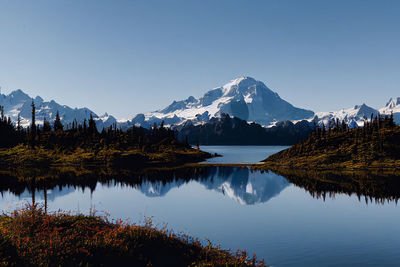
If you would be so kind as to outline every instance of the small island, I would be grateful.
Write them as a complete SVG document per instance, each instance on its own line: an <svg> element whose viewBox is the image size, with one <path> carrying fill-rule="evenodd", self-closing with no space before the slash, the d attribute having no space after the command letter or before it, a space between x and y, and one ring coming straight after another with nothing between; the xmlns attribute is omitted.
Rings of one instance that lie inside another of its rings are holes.
<svg viewBox="0 0 400 267"><path fill-rule="evenodd" d="M400 127L394 123L393 115L384 117L377 115L374 119L371 114L371 119L364 122L364 127L360 128L349 129L348 124L338 122L332 123L326 128L323 124L322 127L315 127L315 130L308 139L278 153L272 155L263 161L264 162L259 168L277 171L284 169L299 170L339 171L371 170L396 172L400 171Z"/></svg>

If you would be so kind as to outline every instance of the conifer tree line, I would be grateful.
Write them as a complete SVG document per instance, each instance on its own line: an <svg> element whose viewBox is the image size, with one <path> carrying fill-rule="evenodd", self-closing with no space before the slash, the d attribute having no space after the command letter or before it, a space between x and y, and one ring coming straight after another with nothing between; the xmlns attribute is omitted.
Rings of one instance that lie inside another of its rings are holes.
<svg viewBox="0 0 400 267"><path fill-rule="evenodd" d="M178 141L173 130L165 128L163 122L159 125L155 124L151 129L133 126L125 131L119 128L115 124L107 128L103 128L102 131L98 131L95 121L91 113L89 120L84 120L82 124L79 124L76 119L66 127L62 123L58 111L53 124L44 117L42 125L36 125L36 109L33 101L31 102L32 112L31 123L29 127L25 128L21 126L21 120L18 114L18 121L14 124L11 120L11 118L4 115L4 107L0 106L0 147L3 148L13 147L19 144L28 145L33 149L40 147L48 149L73 150L79 148L92 150L107 149L138 149L143 152L153 152L165 147L174 146L178 146L184 148L190 145Z"/></svg>
<svg viewBox="0 0 400 267"><path fill-rule="evenodd" d="M4 115L4 107L0 105L0 147L9 147L14 146L21 142L24 138L25 137L25 133L20 124L20 118L19 118L17 123L17 127L14 127L14 126L10 118Z"/></svg>
<svg viewBox="0 0 400 267"><path fill-rule="evenodd" d="M314 156L318 157L321 156L319 160L325 163L334 162L344 162L349 161L355 163L359 162L364 163L369 163L376 160L395 159L400 159L400 127L394 123L393 114L383 116L378 113L375 117L372 113L370 119L365 118L364 127L349 129L347 124L338 120L328 123L327 129L324 124L319 128L315 123L315 130L307 140L299 143L286 150L280 152L270 157L271 160L290 159L301 157L304 161Z"/></svg>
<svg viewBox="0 0 400 267"><path fill-rule="evenodd" d="M382 115L378 113L375 117L372 113L369 121L365 116L364 119L364 126L360 129L362 129L363 133L370 133L374 130L378 130L384 128L392 128L396 126L394 119L393 112L389 115ZM327 127L323 122L320 128L314 119L314 127L315 131L312 133L312 137L316 139L322 138L338 132L348 132L350 129L343 119L341 122L337 117L336 120L329 120Z"/></svg>

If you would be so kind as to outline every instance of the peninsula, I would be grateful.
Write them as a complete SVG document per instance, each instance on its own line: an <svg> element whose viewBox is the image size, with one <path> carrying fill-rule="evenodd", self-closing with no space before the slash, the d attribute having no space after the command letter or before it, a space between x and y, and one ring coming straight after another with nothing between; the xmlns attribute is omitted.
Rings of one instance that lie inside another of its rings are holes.
<svg viewBox="0 0 400 267"><path fill-rule="evenodd" d="M312 170L333 170L337 171L352 170L388 170L393 171L400 170L400 127L393 122L393 115L384 117L378 115L374 119L371 115L371 120L365 120L364 127L360 128L349 129L348 125L337 121L334 125L330 125L327 130L324 126L317 128L308 139L280 152L268 157L260 167L264 169L280 169L284 168Z"/></svg>

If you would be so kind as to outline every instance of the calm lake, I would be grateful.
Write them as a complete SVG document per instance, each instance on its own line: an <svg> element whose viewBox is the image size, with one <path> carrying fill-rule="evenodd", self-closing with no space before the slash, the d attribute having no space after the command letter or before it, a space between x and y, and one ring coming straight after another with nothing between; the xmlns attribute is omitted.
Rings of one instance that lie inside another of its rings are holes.
<svg viewBox="0 0 400 267"><path fill-rule="evenodd" d="M166 226L178 232L183 232L204 240L208 239L214 244L221 244L222 248L245 249L249 252L255 252L259 258L264 258L266 263L273 266L400 266L400 209L394 201L386 201L377 203L372 199L367 202L354 194L326 194L325 198L318 197L306 190L291 183L284 177L271 172L263 173L246 168L228 167L212 167L205 174L195 177L180 177L178 173L174 178L166 181L160 172L160 180L142 181L138 184L128 185L113 181L94 184L95 188L64 186L46 190L49 211L66 210L73 212L87 213L95 209L99 215L107 213L112 218L128 219L132 222L143 223L145 217L151 217L154 224L160 227ZM209 160L213 162L235 163L240 162L257 162L286 147L216 146L202 146L203 150L225 156ZM31 199L31 192L26 190L17 195L11 191L3 191L0 200L0 209L6 211L22 205ZM42 202L44 198L44 190L39 190L35 192L36 202Z"/></svg>

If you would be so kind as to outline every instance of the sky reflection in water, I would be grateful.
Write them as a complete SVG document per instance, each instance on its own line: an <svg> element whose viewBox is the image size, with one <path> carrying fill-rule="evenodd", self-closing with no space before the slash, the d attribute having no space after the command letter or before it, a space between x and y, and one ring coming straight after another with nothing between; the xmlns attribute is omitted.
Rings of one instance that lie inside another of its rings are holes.
<svg viewBox="0 0 400 267"><path fill-rule="evenodd" d="M356 195L335 194L324 199L315 198L306 190L288 182L286 178L271 172L266 173L252 172L246 168L223 167L210 170L206 176L191 180L178 178L168 182L156 181L152 182L144 180L140 184L129 186L112 182L108 184L98 182L94 190L70 187L56 188L47 191L49 210L55 211L59 209L87 213L92 209L108 212L112 218L120 218L129 219L134 222L143 222L144 216L151 216L160 227L168 223L167 227L202 238L208 238L215 244L221 244L223 248L245 249L265 258L266 262L275 266L346 266L365 265L396 266L400 261L398 250L400 246L400 217L398 205L392 201L381 204L360 202ZM4 210L16 205L21 205L25 199L30 200L31 195L27 189L19 196L4 191L0 203L0 208ZM44 193L41 189L35 193L36 201L42 202Z"/></svg>

